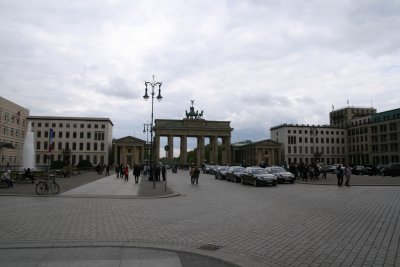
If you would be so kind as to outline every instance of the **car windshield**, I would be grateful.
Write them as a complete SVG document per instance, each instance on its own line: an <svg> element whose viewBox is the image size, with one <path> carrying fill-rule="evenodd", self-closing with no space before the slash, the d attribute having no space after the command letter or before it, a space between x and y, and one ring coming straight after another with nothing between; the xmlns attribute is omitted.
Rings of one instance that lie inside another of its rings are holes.
<svg viewBox="0 0 400 267"><path fill-rule="evenodd" d="M253 174L261 174L265 173L265 170L261 168L259 169L252 169L251 172Z"/></svg>
<svg viewBox="0 0 400 267"><path fill-rule="evenodd" d="M279 173L286 172L283 168L279 167L275 167L277 168L271 168L271 172L274 173Z"/></svg>
<svg viewBox="0 0 400 267"><path fill-rule="evenodd" d="M234 171L236 173L240 173L244 172L244 168L235 168Z"/></svg>
<svg viewBox="0 0 400 267"><path fill-rule="evenodd" d="M228 171L229 169L229 167L220 167L220 171Z"/></svg>

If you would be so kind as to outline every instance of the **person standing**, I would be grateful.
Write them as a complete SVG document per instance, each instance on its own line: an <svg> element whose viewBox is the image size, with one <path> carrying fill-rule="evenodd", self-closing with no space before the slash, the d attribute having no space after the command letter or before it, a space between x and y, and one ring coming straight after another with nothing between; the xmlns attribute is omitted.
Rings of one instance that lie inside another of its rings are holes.
<svg viewBox="0 0 400 267"><path fill-rule="evenodd" d="M166 167L164 163L161 168L162 181L163 179L164 183L166 179Z"/></svg>
<svg viewBox="0 0 400 267"><path fill-rule="evenodd" d="M135 180L135 184L138 184L139 177L140 175L141 169L139 165L135 164L133 168L133 172Z"/></svg>
<svg viewBox="0 0 400 267"><path fill-rule="evenodd" d="M107 164L105 170L106 168L106 172L105 176L109 176L110 175L109 172L110 167L109 164Z"/></svg>
<svg viewBox="0 0 400 267"><path fill-rule="evenodd" d="M338 186L341 187L343 183L343 178L344 172L341 164L339 164L336 171L338 182Z"/></svg>
<svg viewBox="0 0 400 267"><path fill-rule="evenodd" d="M344 171L345 178L346 176L345 186L349 187L350 186L349 182L350 182L351 173L352 173L351 169L348 164L347 164Z"/></svg>
<svg viewBox="0 0 400 267"><path fill-rule="evenodd" d="M25 178L29 178L31 181L31 183L34 183L34 179L35 181L33 174L31 172L30 168L27 168L25 172Z"/></svg>
<svg viewBox="0 0 400 267"><path fill-rule="evenodd" d="M129 167L127 164L124 170L125 180L127 183L129 179Z"/></svg>
<svg viewBox="0 0 400 267"><path fill-rule="evenodd" d="M194 174L195 176L194 170L195 172L195 168L194 164L192 164L190 170L189 174L191 179L191 184L194 184L195 179Z"/></svg>
<svg viewBox="0 0 400 267"><path fill-rule="evenodd" d="M198 181L200 173L200 170L197 165L196 165L194 169L194 180L193 185L195 182L197 186L198 185Z"/></svg>

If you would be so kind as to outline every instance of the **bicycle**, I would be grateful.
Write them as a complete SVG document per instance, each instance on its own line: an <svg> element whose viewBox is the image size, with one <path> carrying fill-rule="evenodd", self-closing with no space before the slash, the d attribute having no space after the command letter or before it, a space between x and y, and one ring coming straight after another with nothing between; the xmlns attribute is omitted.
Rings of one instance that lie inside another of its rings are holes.
<svg viewBox="0 0 400 267"><path fill-rule="evenodd" d="M46 178L45 181L41 181L36 184L36 192L38 195L42 195L45 193L49 194L47 193L50 191L54 194L58 194L60 190L59 186L55 181L55 176L52 180L49 176L49 178ZM50 180L52 181L49 181Z"/></svg>

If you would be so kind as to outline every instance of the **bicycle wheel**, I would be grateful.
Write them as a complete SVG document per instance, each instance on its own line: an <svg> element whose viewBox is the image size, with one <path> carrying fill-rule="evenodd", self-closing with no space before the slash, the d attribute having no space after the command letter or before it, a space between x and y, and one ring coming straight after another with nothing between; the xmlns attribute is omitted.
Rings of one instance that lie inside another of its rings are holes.
<svg viewBox="0 0 400 267"><path fill-rule="evenodd" d="M58 194L60 190L59 185L55 182L53 182L49 184L49 188L52 193L54 194Z"/></svg>
<svg viewBox="0 0 400 267"><path fill-rule="evenodd" d="M40 182L36 184L36 193L39 195L43 195L46 191L46 184L44 182Z"/></svg>

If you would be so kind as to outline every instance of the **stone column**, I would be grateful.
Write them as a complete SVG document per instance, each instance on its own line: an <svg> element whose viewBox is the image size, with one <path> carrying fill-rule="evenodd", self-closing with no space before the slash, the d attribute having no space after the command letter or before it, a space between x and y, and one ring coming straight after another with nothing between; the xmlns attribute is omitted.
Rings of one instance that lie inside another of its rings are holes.
<svg viewBox="0 0 400 267"><path fill-rule="evenodd" d="M138 154L137 147L135 144L133 147L133 157L132 161L133 161L131 166L133 166L133 165L138 163Z"/></svg>
<svg viewBox="0 0 400 267"><path fill-rule="evenodd" d="M121 155L121 159L120 160L123 165L126 165L126 148L124 144L122 147Z"/></svg>
<svg viewBox="0 0 400 267"><path fill-rule="evenodd" d="M143 162L144 162L144 146L141 146L140 151L140 161Z"/></svg>
<svg viewBox="0 0 400 267"><path fill-rule="evenodd" d="M154 147L153 145L154 151L154 162L157 164L159 162L160 154L160 137L157 133L154 137Z"/></svg>
<svg viewBox="0 0 400 267"><path fill-rule="evenodd" d="M220 164L224 165L227 165L227 156L226 141L226 137L223 137L222 140L222 163Z"/></svg>
<svg viewBox="0 0 400 267"><path fill-rule="evenodd" d="M174 136L170 135L168 137L168 144L169 148L168 155L168 163L171 164L173 163L173 148L174 150L173 143L173 137Z"/></svg>
<svg viewBox="0 0 400 267"><path fill-rule="evenodd" d="M119 146L117 145L115 145L114 148L114 163L117 164L118 164L118 152L119 152L118 150ZM71 161L72 163L72 160Z"/></svg>
<svg viewBox="0 0 400 267"><path fill-rule="evenodd" d="M231 154L231 143L230 138L232 137L228 136L225 138L226 154L226 164L228 165L232 163Z"/></svg>
<svg viewBox="0 0 400 267"><path fill-rule="evenodd" d="M219 164L218 159L218 136L214 136L213 138L212 136L212 152L210 152L212 155L214 162L214 164Z"/></svg>
<svg viewBox="0 0 400 267"><path fill-rule="evenodd" d="M183 164L187 164L187 136L181 136L180 152L180 163Z"/></svg>
<svg viewBox="0 0 400 267"><path fill-rule="evenodd" d="M197 139L197 165L200 166L203 164L204 160L204 149L205 151L204 144L204 136L198 136Z"/></svg>

